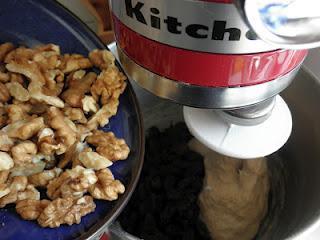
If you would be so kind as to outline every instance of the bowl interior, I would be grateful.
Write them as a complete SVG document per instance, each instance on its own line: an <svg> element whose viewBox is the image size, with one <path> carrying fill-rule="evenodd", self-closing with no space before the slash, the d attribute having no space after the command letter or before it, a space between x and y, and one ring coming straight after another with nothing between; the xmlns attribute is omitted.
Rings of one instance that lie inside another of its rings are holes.
<svg viewBox="0 0 320 240"><path fill-rule="evenodd" d="M320 193L319 189L320 183L320 120L319 110L320 88L320 82L303 69L298 74L296 78L288 89L283 92L283 96L291 111L293 120L293 131L286 145L276 154L270 157L269 163L272 187L269 212L265 222L260 230L257 239L275 240L284 239L309 239L304 237L313 230L320 227Z"/></svg>

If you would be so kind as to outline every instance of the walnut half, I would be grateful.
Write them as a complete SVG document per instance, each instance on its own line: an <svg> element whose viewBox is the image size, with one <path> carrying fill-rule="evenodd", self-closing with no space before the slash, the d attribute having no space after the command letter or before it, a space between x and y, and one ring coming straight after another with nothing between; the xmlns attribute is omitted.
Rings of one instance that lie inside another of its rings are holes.
<svg viewBox="0 0 320 240"><path fill-rule="evenodd" d="M32 163L32 159L33 157L37 152L37 147L32 141L26 140L28 141L24 141L12 147L11 152L12 156L14 160L15 165L19 166L24 165L30 163Z"/></svg>
<svg viewBox="0 0 320 240"><path fill-rule="evenodd" d="M117 200L119 194L123 194L125 192L125 188L123 184L118 180L115 180L113 175L111 171L107 168L103 169L96 172L98 179L97 183L91 187L89 189L90 194L96 199L101 199L110 201Z"/></svg>
<svg viewBox="0 0 320 240"><path fill-rule="evenodd" d="M6 206L7 204L14 203L18 200L18 194L22 192L26 191L26 190L28 183L27 178L23 176L18 176L11 178L7 183L7 185L10 190L10 192L1 198L0 199L0 207L2 208ZM26 196L20 195L21 199Z"/></svg>
<svg viewBox="0 0 320 240"><path fill-rule="evenodd" d="M53 179L47 186L47 194L51 199L55 199L61 197L65 198L66 197L78 198L83 196L83 194L87 192L88 188L97 182L97 178L94 171L91 169L86 169L80 166L77 166L71 170L67 170L61 174L58 178Z"/></svg>
<svg viewBox="0 0 320 240"><path fill-rule="evenodd" d="M75 223L78 224L81 222L81 217L82 217L94 211L96 206L91 196L85 196L79 199L67 198L59 198L51 202L43 211L40 215L38 219L38 223L43 227L48 227L53 228L58 227L62 224L66 224L71 225Z"/></svg>
<svg viewBox="0 0 320 240"><path fill-rule="evenodd" d="M28 220L36 220L47 206L49 205L50 201L45 199L43 200L34 200L24 199L26 200L19 201L16 205L16 210L17 212L23 219Z"/></svg>
<svg viewBox="0 0 320 240"><path fill-rule="evenodd" d="M130 150L124 139L120 139L116 138L114 134L111 132L104 132L99 130L95 130L92 135L88 136L86 139L88 143L93 145L95 146L98 153L111 161L123 160L127 158L130 152Z"/></svg>

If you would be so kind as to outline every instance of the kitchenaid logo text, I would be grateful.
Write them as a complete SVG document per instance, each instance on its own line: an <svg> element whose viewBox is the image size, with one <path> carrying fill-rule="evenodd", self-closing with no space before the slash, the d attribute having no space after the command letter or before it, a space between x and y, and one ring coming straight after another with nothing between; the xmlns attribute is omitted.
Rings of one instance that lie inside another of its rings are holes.
<svg viewBox="0 0 320 240"><path fill-rule="evenodd" d="M264 52L275 50L274 47L256 38L255 34L252 33L242 19L236 8L233 4L224 4L195 0L110 0L113 14L115 18L114 22L116 25L120 22L133 31L160 44L165 44L174 47L193 51L214 53L221 54L242 54ZM116 26L115 31L117 35L126 33L116 30L122 30ZM125 39L127 36L117 36Z"/></svg>
<svg viewBox="0 0 320 240"><path fill-rule="evenodd" d="M214 20L211 30L210 27L202 24L191 24L184 26L177 17L169 16L162 20L159 16L160 10L154 7L150 8L150 9L150 27L161 30L162 24L166 25L167 31L173 34L182 34L183 30L189 36L193 38L200 39L205 39L210 37L213 40L219 40L240 41L242 33L240 29L235 27L227 28L227 21ZM145 4L142 2L137 2L134 6L131 0L125 0L126 10L126 15L134 19L143 24L148 25L146 18L143 13L142 10ZM245 33L248 40L257 40L256 35L250 30Z"/></svg>

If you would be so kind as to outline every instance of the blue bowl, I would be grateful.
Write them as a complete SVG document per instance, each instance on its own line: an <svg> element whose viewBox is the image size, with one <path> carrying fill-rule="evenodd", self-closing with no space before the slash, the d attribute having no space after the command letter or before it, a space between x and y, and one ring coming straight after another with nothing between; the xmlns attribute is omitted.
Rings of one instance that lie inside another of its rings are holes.
<svg viewBox="0 0 320 240"><path fill-rule="evenodd" d="M144 146L144 137L140 110L130 83L120 99L120 104L117 115L111 118L109 124L102 129L107 131L112 130L117 137L124 138L128 144L131 150L128 160L116 162L111 168L116 178L121 180L126 185L126 192L116 201L112 202L100 201L96 201L97 206L94 212L84 217L79 225L68 226L64 225L56 229L42 228L34 221L27 221L23 220L16 214L14 206L5 208L0 210L0 240L26 240L30 239L51 240L92 239L97 236L117 217L128 201L137 183L143 162ZM107 48L99 40L81 21L60 5L54 1L48 0L0 0L0 42L10 41L18 45L34 46L39 44L50 43L58 44L61 48L62 52L69 53L78 53L86 55L92 50L96 48Z"/></svg>

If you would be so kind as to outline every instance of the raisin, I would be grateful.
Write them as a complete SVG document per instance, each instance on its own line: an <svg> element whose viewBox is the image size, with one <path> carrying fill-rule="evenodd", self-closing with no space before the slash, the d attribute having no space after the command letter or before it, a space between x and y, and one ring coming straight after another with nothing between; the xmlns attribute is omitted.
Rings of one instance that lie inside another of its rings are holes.
<svg viewBox="0 0 320 240"><path fill-rule="evenodd" d="M140 179L138 183L137 188L127 206L120 216L119 220L123 228L130 233L138 237L148 240L207 240L211 239L205 224L201 221L199 215L200 211L197 204L198 196L201 191L204 177L204 165L202 156L188 148L188 142L192 137L184 123L179 123L161 132L156 128L150 128L146 139L145 160Z"/></svg>

